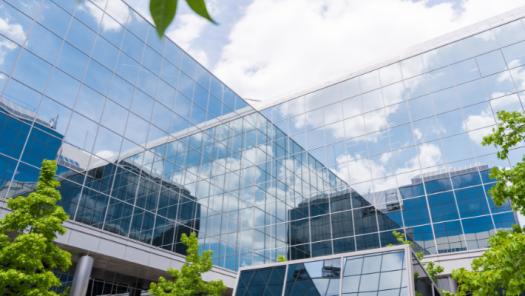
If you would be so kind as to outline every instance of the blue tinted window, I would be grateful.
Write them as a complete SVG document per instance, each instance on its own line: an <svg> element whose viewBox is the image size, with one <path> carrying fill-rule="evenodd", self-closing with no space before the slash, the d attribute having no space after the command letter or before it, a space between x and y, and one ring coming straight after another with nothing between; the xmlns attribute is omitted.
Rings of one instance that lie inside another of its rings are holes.
<svg viewBox="0 0 525 296"><path fill-rule="evenodd" d="M197 64L190 56L185 53L183 53L182 56L182 60L180 68L183 71L190 77L193 78L195 77L196 68Z"/></svg>
<svg viewBox="0 0 525 296"><path fill-rule="evenodd" d="M97 40L92 54L92 58L96 60L109 69L112 70L114 69L117 59L119 53L117 48L103 38L98 38Z"/></svg>
<svg viewBox="0 0 525 296"><path fill-rule="evenodd" d="M459 219L459 216L455 200L454 194L450 191L450 192L441 193L437 194L429 195L428 198L430 208L433 222L441 222L443 221Z"/></svg>
<svg viewBox="0 0 525 296"><path fill-rule="evenodd" d="M73 19L70 26L66 39L71 44L85 53L89 55L93 46L96 37L96 33L83 24L79 20Z"/></svg>
<svg viewBox="0 0 525 296"><path fill-rule="evenodd" d="M453 185L455 189L460 188L472 186L481 184L481 180L480 176L478 172L474 172L470 173L466 173L461 175L454 176L452 178L451 177Z"/></svg>
<svg viewBox="0 0 525 296"><path fill-rule="evenodd" d="M32 112L36 112L41 100L42 96L41 94L14 80L11 80L6 89L4 95L5 98L12 103L18 106L23 110L27 110Z"/></svg>
<svg viewBox="0 0 525 296"><path fill-rule="evenodd" d="M124 27L108 15L104 15L101 28L98 33L114 45L120 48L122 41L123 35L125 30Z"/></svg>
<svg viewBox="0 0 525 296"><path fill-rule="evenodd" d="M455 88L448 88L450 89L443 90L432 94L435 112L438 114L444 112L451 110L456 109L460 107L459 100Z"/></svg>
<svg viewBox="0 0 525 296"><path fill-rule="evenodd" d="M213 77L212 75L211 80L210 90L213 95L220 99L222 99L223 93L223 89L224 87L222 83L214 76ZM239 109L240 106L236 106L236 110Z"/></svg>
<svg viewBox="0 0 525 296"><path fill-rule="evenodd" d="M62 39L61 39L43 27L37 24L36 23L33 27L31 34L25 47L51 64L54 64L55 61L62 43Z"/></svg>
<svg viewBox="0 0 525 296"><path fill-rule="evenodd" d="M497 98L516 91L511 77L508 71L505 71L500 73L489 76L483 78L483 83L485 86L489 98ZM485 97L482 99L485 100Z"/></svg>
<svg viewBox="0 0 525 296"><path fill-rule="evenodd" d="M151 46L157 52L162 55L163 54L166 41L167 38L164 38L160 39L157 33L155 28L151 26L149 26L149 28L147 40L147 44Z"/></svg>
<svg viewBox="0 0 525 296"><path fill-rule="evenodd" d="M5 55L4 56L3 63L0 64L0 71L4 72L5 73L10 73L13 66L20 50L20 46L19 46L2 36L0 36L0 42L5 45L3 50Z"/></svg>
<svg viewBox="0 0 525 296"><path fill-rule="evenodd" d="M176 90L162 80L159 80L159 83L157 89L156 99L162 103L169 108L172 109L174 106L176 91Z"/></svg>
<svg viewBox="0 0 525 296"><path fill-rule="evenodd" d="M455 83L459 84L476 79L480 78L478 67L474 59L470 59L450 66Z"/></svg>
<svg viewBox="0 0 525 296"><path fill-rule="evenodd" d="M455 192L460 213L462 218L478 216L488 214L490 213L485 195L484 188L481 186L474 187L465 189L457 190Z"/></svg>
<svg viewBox="0 0 525 296"><path fill-rule="evenodd" d="M431 117L413 122L413 127L416 139L416 142L420 143L439 138L439 129L437 125L435 117Z"/></svg>
<svg viewBox="0 0 525 296"><path fill-rule="evenodd" d="M460 221L453 221L444 223L434 224L434 229L436 236L436 240L438 243L438 253L446 253L463 251L467 250L466 244L464 240L462 227Z"/></svg>
<svg viewBox="0 0 525 296"><path fill-rule="evenodd" d="M148 22L132 10L130 8L130 14L127 25L127 29L134 33L134 34L140 38L141 39L145 41L149 26Z"/></svg>
<svg viewBox="0 0 525 296"><path fill-rule="evenodd" d="M110 100L107 100L104 110L104 113L101 122L103 125L121 135L123 135L126 124L128 113L128 111L122 107Z"/></svg>
<svg viewBox="0 0 525 296"><path fill-rule="evenodd" d="M111 87L108 96L116 102L125 107L125 108L129 108L133 94L134 87L130 84L118 76L114 75L112 81Z"/></svg>
<svg viewBox="0 0 525 296"><path fill-rule="evenodd" d="M139 88L151 96L154 97L156 92L158 77L148 70L144 68L141 68L137 82L137 87Z"/></svg>
<svg viewBox="0 0 525 296"><path fill-rule="evenodd" d="M178 67L180 66L182 50L176 45L170 41L168 40L167 39L165 52L164 57L174 64L174 65Z"/></svg>
<svg viewBox="0 0 525 296"><path fill-rule="evenodd" d="M50 80L46 91L46 95L67 106L68 107L73 108L80 86L80 82L71 77L58 69L55 69Z"/></svg>
<svg viewBox="0 0 525 296"><path fill-rule="evenodd" d="M161 73L161 78L175 87L177 84L177 82L179 74L179 70L169 62L165 59L163 62Z"/></svg>
<svg viewBox="0 0 525 296"><path fill-rule="evenodd" d="M413 99L408 101L410 108L410 112L412 116L412 120L416 120L427 117L433 115L434 115L434 111L432 107L432 100L430 95L428 95Z"/></svg>
<svg viewBox="0 0 525 296"><path fill-rule="evenodd" d="M35 89L41 92L43 92L47 83L47 81L51 73L52 66L36 56L24 50L21 55L17 63L17 65L13 73L13 77Z"/></svg>
<svg viewBox="0 0 525 296"><path fill-rule="evenodd" d="M105 101L105 97L96 92L89 87L83 86L79 94L77 101L75 105L75 110L85 116L97 122L99 121L104 107Z"/></svg>
<svg viewBox="0 0 525 296"><path fill-rule="evenodd" d="M82 80L88 61L88 56L84 54L69 44L68 43L64 43L56 64L56 66L77 79Z"/></svg>
<svg viewBox="0 0 525 296"><path fill-rule="evenodd" d="M437 91L451 86L455 83L454 82L451 75L450 69L447 67L441 69L430 72L427 74L427 78L430 91L431 92Z"/></svg>
<svg viewBox="0 0 525 296"><path fill-rule="evenodd" d="M452 162L463 159L469 158L474 156L473 151L470 145L470 140L467 133L462 134L442 139L444 148L448 162Z"/></svg>
<svg viewBox="0 0 525 296"><path fill-rule="evenodd" d="M28 33L32 23L31 19L10 5L4 2L0 4L0 18L4 20L9 20L12 26L16 26L23 31L21 32L17 31L16 33L14 32L6 34L8 38L17 43L22 45Z"/></svg>
<svg viewBox="0 0 525 296"><path fill-rule="evenodd" d="M403 215L405 224L407 226L415 226L423 224L430 223L430 219L426 200L425 195L417 198L411 199L406 199L403 201L404 205Z"/></svg>
<svg viewBox="0 0 525 296"><path fill-rule="evenodd" d="M408 109L406 103L405 104L404 102L399 104L393 105L386 107L386 114L389 127L390 126L394 126L405 123L410 121L410 117Z"/></svg>
<svg viewBox="0 0 525 296"><path fill-rule="evenodd" d="M83 2L78 4L77 8L76 8L74 16L82 22L91 28L92 30L97 31L99 25L102 18L103 14L102 10L96 6L91 2Z"/></svg>
<svg viewBox="0 0 525 296"><path fill-rule="evenodd" d="M438 122L441 136L446 136L456 134L464 131L463 128L463 115L461 110L457 110L437 115L436 117Z"/></svg>
<svg viewBox="0 0 525 296"><path fill-rule="evenodd" d="M494 225L491 216L485 216L481 217L469 219L463 219L462 222L467 243L467 248L470 250L474 250L488 247L488 239L494 232Z"/></svg>
<svg viewBox="0 0 525 296"><path fill-rule="evenodd" d="M183 73L180 73L178 82L177 86L177 90L178 90L182 93L188 97L192 98L193 97L194 85L194 81L189 78L188 76Z"/></svg>
<svg viewBox="0 0 525 296"><path fill-rule="evenodd" d="M442 179L435 180L433 181L425 182L425 187L427 194L431 194L443 191L447 191L452 189L452 185L450 180L447 175L446 177L442 177ZM447 173L444 174L448 175Z"/></svg>
<svg viewBox="0 0 525 296"><path fill-rule="evenodd" d="M506 63L500 50L497 50L492 52L476 57L476 60L479 66L480 71L482 76L485 76L499 72L507 69Z"/></svg>
<svg viewBox="0 0 525 296"><path fill-rule="evenodd" d="M156 101L153 111L152 119L152 123L166 132L169 132L170 126L171 111L167 108L157 102Z"/></svg>
<svg viewBox="0 0 525 296"><path fill-rule="evenodd" d="M162 57L152 49L148 46L145 46L144 55L141 63L150 70L157 75L159 75L162 61Z"/></svg>
<svg viewBox="0 0 525 296"><path fill-rule="evenodd" d="M133 98L133 102L130 110L142 117L148 121L150 120L154 100L153 99L142 92L136 89Z"/></svg>
<svg viewBox="0 0 525 296"><path fill-rule="evenodd" d="M97 62L93 60L91 60L88 67L84 80L85 83L104 95L108 93L109 87L111 82L112 72Z"/></svg>
<svg viewBox="0 0 525 296"><path fill-rule="evenodd" d="M129 32L126 32L123 43L122 44L122 50L125 52L134 59L139 62L141 61L143 49L144 49L144 42L143 42L138 38L134 35Z"/></svg>

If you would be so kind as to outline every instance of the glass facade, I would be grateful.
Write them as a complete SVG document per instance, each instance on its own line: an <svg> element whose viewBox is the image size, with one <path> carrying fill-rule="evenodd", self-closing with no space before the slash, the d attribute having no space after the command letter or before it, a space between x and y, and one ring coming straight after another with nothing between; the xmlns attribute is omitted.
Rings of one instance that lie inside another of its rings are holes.
<svg viewBox="0 0 525 296"><path fill-rule="evenodd" d="M311 259L303 260L299 263L278 263L278 266L252 267L240 271L234 296L308 296L335 296L344 295L351 296L355 295L382 296L404 296L415 295L414 290L425 296L437 296L441 295L436 286L431 280L423 267L410 248L402 248L394 251L383 248L372 252L368 251L353 255L347 254L335 255L324 257L320 260ZM414 281L415 272L419 274L418 278Z"/></svg>
<svg viewBox="0 0 525 296"><path fill-rule="evenodd" d="M498 229L508 229L516 219L508 204L496 208L487 192L494 183L488 176L491 166L508 167L522 159L523 147L511 151L508 161L497 160L494 148L478 144L497 122L494 113L499 110L523 110L525 29L519 20L279 104L258 112L167 38L160 42L152 25L119 0L74 1L70 0L5 0L0 2L0 18L6 26L0 26L0 198L26 195L34 190L42 159L57 159L63 206L73 220L170 251L186 254L179 235L197 231L202 250L214 250L214 265L237 271L240 267L275 262L278 255L298 259L376 248L397 242L391 231L403 232L426 255L487 248L487 238Z"/></svg>

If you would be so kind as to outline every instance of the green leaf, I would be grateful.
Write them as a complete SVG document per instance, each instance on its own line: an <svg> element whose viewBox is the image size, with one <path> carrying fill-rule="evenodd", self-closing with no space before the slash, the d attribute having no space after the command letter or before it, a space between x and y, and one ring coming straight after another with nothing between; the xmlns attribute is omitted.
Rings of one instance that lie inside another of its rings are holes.
<svg viewBox="0 0 525 296"><path fill-rule="evenodd" d="M208 12L206 6L205 1L203 0L186 0L187 3L192 10L199 15L204 18L215 24L217 24L211 17Z"/></svg>
<svg viewBox="0 0 525 296"><path fill-rule="evenodd" d="M166 30L173 20L176 13L178 0L150 0L150 13L154 21L157 33L160 39L162 39Z"/></svg>

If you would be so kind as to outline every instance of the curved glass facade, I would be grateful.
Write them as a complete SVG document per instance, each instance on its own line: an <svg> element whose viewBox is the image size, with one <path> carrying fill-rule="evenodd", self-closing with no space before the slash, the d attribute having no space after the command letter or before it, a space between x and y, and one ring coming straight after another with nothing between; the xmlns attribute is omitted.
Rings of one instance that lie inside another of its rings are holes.
<svg viewBox="0 0 525 296"><path fill-rule="evenodd" d="M1 0L0 6L0 90L0 199L30 194L34 189L42 159L57 159L63 206L73 220L184 255L185 248L180 242L181 233L197 232L202 249L214 250L214 264L230 269L276 261L277 255L298 259L381 247L396 242L392 230L403 231L419 251L431 254L486 248L488 236L497 229L507 229L516 219L508 204L498 209L486 193L493 183L488 176L491 166L508 167L523 157L522 149L512 150L508 161L497 161L494 148L479 146L480 139L496 124L496 110L523 110L524 68L525 30L520 20L348 80L257 112L167 38L159 41L153 26L119 0L77 2L69 0Z"/></svg>

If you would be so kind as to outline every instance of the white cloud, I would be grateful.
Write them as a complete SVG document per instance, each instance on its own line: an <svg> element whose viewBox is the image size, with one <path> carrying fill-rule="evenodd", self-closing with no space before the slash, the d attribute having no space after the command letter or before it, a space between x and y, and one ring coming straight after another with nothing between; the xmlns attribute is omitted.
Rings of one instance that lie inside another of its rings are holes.
<svg viewBox="0 0 525 296"><path fill-rule="evenodd" d="M458 13L451 3L443 3L430 8L425 5L428 1L378 0L364 1L352 0L340 1L318 0L254 0L245 10L245 14L233 27L229 36L229 44L224 47L214 72L237 92L246 97L264 100L294 90L301 90L322 82L348 74L358 69L360 65L373 61L406 48L522 5L520 0L497 1L493 0L467 0L462 3L463 13Z"/></svg>

